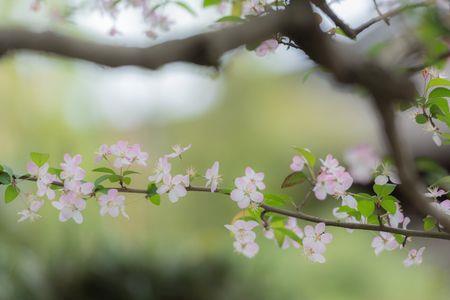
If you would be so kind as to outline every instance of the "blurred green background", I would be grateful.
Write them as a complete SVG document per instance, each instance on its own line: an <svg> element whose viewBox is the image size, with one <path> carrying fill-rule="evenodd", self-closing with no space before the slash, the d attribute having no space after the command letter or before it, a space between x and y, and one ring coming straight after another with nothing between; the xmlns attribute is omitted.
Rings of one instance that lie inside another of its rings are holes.
<svg viewBox="0 0 450 300"><path fill-rule="evenodd" d="M52 166L58 166L65 152L83 154L83 167L88 170L94 168L94 153L101 143L111 144L120 139L142 144L144 150L150 153L150 166L174 144L193 144L192 149L173 167L180 172L191 165L202 174L216 160L220 161L225 186L232 186L233 178L240 176L247 165L265 173L268 190L277 194L282 179L288 174L293 145L309 148L320 157L331 152L340 158L347 147L367 142L382 150L376 119L365 100L349 92L338 92L334 86L314 75L304 84L302 80L304 71L278 70L268 58L258 59L248 53L234 54L224 65L219 75L215 71L180 65L170 66L158 71L146 71L134 68L107 69L89 64L25 53L0 60L0 121L0 161L23 173L30 151L50 153ZM8 205L0 204L0 299L242 299L450 299L448 244L416 239L418 245L428 244L424 262L420 267L405 269L402 264L407 252L389 252L376 257L370 245L373 234L330 229L335 239L326 252L327 264L311 264L298 249L282 250L261 235L256 238L262 249L257 256L250 260L233 253L232 238L224 227L239 210L227 196L192 193L174 205L164 198L161 207L156 207L139 195L127 195L127 211L131 219L100 217L97 203L89 201L83 225L58 222L57 212L49 203L41 210L43 218L35 223L17 223L17 212L25 206L22 198ZM335 204L330 200L324 203L311 200L307 212L329 217ZM152 167L139 170L144 174L136 177L133 186L144 187ZM305 194L302 188L292 188L287 192L299 199ZM285 63L299 56L273 58ZM34 190L33 184L23 184L23 190Z"/></svg>

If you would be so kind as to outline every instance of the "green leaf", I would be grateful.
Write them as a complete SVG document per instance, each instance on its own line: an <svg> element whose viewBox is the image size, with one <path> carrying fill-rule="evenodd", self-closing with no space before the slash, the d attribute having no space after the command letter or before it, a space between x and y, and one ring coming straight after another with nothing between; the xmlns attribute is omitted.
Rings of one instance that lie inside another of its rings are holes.
<svg viewBox="0 0 450 300"><path fill-rule="evenodd" d="M358 210L363 216L368 217L372 215L374 211L375 207L375 205L373 201L365 200L361 200L363 201L358 201Z"/></svg>
<svg viewBox="0 0 450 300"><path fill-rule="evenodd" d="M373 187L374 192L380 197L383 197L389 195L395 190L396 186L397 185L392 184L378 185L375 184Z"/></svg>
<svg viewBox="0 0 450 300"><path fill-rule="evenodd" d="M203 7L206 7L220 4L221 2L221 0L204 0L203 3Z"/></svg>
<svg viewBox="0 0 450 300"><path fill-rule="evenodd" d="M300 153L304 158L310 167L313 168L316 162L316 158L309 149L305 148L301 148L295 147L293 148Z"/></svg>
<svg viewBox="0 0 450 300"><path fill-rule="evenodd" d="M103 173L116 174L115 171L109 168L103 167L98 167L100 168L96 168L91 171L95 172L99 172Z"/></svg>
<svg viewBox="0 0 450 300"><path fill-rule="evenodd" d="M2 184L7 185L11 183L11 177L7 172L3 172L3 170L0 174L0 184Z"/></svg>
<svg viewBox="0 0 450 300"><path fill-rule="evenodd" d="M123 177L123 183L127 184L125 185L130 185L131 183L131 178L129 177Z"/></svg>
<svg viewBox="0 0 450 300"><path fill-rule="evenodd" d="M177 5L185 10L189 13L194 16L197 16L196 12L186 3L182 1L176 1L172 3L178 4Z"/></svg>
<svg viewBox="0 0 450 300"><path fill-rule="evenodd" d="M450 188L450 176L445 176L443 177L438 180L433 184L431 185L442 186L440 187Z"/></svg>
<svg viewBox="0 0 450 300"><path fill-rule="evenodd" d="M148 200L152 203L158 206L159 206L161 202L161 198L159 194L156 194L150 197L148 197Z"/></svg>
<svg viewBox="0 0 450 300"><path fill-rule="evenodd" d="M292 201L292 197L288 196L290 195L277 194L273 194L265 193L264 196L264 203L271 206L284 206L287 202Z"/></svg>
<svg viewBox="0 0 450 300"><path fill-rule="evenodd" d="M48 160L49 158L49 154L43 153L31 152L30 155L31 159L36 165L40 167L45 164Z"/></svg>
<svg viewBox="0 0 450 300"><path fill-rule="evenodd" d="M231 15L229 16L225 16L220 18L215 22L220 23L225 22L240 23L245 22L245 20L237 16ZM260 42L259 41L255 48L258 46L259 46Z"/></svg>
<svg viewBox="0 0 450 300"><path fill-rule="evenodd" d="M301 238L298 237L296 233L293 232L293 231L283 227L279 227L275 228L271 227L274 231L274 233L278 232L283 236L283 240L282 242L284 242L285 235L286 236L290 238L300 244L302 244L302 242ZM282 246L283 243L281 243Z"/></svg>
<svg viewBox="0 0 450 300"><path fill-rule="evenodd" d="M140 173L135 171L129 170L124 172L123 171L123 176L125 176L133 174L140 174Z"/></svg>
<svg viewBox="0 0 450 300"><path fill-rule="evenodd" d="M284 179L284 180L281 186L281 188L291 187L292 186L303 183L306 179L306 175L302 172L294 172L290 174Z"/></svg>
<svg viewBox="0 0 450 300"><path fill-rule="evenodd" d="M48 169L48 173L55 175L59 177L62 171L62 169L56 168L52 168L52 167Z"/></svg>
<svg viewBox="0 0 450 300"><path fill-rule="evenodd" d="M118 175L114 174L116 175L108 175L108 178L111 183L112 181L112 183L121 181L123 178L122 176Z"/></svg>
<svg viewBox="0 0 450 300"><path fill-rule="evenodd" d="M425 231L429 231L433 229L437 224L437 223L436 219L431 216L427 216L427 217L423 219L423 223L424 229Z"/></svg>
<svg viewBox="0 0 450 300"><path fill-rule="evenodd" d="M103 175L99 177L95 180L94 184L96 188L97 187L100 186L101 183L106 180L109 179L110 175Z"/></svg>
<svg viewBox="0 0 450 300"><path fill-rule="evenodd" d="M157 187L155 183L149 183L147 187L147 192L146 196L149 197L153 196L153 195L157 194L156 191L157 191Z"/></svg>
<svg viewBox="0 0 450 300"><path fill-rule="evenodd" d="M19 194L20 194L20 190L17 186L9 185L8 185L5 191L5 196L4 194L5 202L5 203L9 203L16 199Z"/></svg>
<svg viewBox="0 0 450 300"><path fill-rule="evenodd" d="M428 98L446 97L450 97L450 90L446 88L442 87L438 87L438 88L433 89L428 96Z"/></svg>
<svg viewBox="0 0 450 300"><path fill-rule="evenodd" d="M370 224L379 225L379 221L377 215L374 214L372 215L367 218L367 222Z"/></svg>
<svg viewBox="0 0 450 300"><path fill-rule="evenodd" d="M381 203L381 205L387 212L391 214L395 214L397 209L396 202L396 198L392 196L389 195L389 196L384 197Z"/></svg>
<svg viewBox="0 0 450 300"><path fill-rule="evenodd" d="M442 78L432 78L428 83L426 89L426 91L430 90L430 88L437 87L437 86L446 87L444 86L450 87L450 81L446 79Z"/></svg>
<svg viewBox="0 0 450 300"><path fill-rule="evenodd" d="M416 122L416 123L421 124L425 124L428 120L427 116L423 114L417 114L415 118Z"/></svg>
<svg viewBox="0 0 450 300"><path fill-rule="evenodd" d="M366 193L358 193L353 195L356 200L359 201L367 200L368 201L372 201L374 200L374 196L372 196Z"/></svg>

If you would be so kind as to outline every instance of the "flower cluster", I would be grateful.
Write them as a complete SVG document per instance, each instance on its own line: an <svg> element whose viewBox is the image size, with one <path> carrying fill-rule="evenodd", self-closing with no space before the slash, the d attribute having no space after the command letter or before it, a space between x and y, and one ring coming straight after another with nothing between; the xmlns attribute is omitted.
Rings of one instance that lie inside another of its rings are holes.
<svg viewBox="0 0 450 300"><path fill-rule="evenodd" d="M44 200L41 199L35 195L31 194L32 193L27 193L26 198L26 209L23 210L19 212L18 213L20 217L18 221L19 222L29 219L30 221L34 221L40 218L41 216L37 213L44 204Z"/></svg>
<svg viewBox="0 0 450 300"><path fill-rule="evenodd" d="M55 175L48 173L49 167L48 163L43 164L40 168L35 162L29 162L27 166L27 170L29 174L36 177L37 187L38 189L36 194L40 197L46 196L50 200L55 199L55 191L51 188L51 184L56 181L57 181L57 177Z"/></svg>
<svg viewBox="0 0 450 300"><path fill-rule="evenodd" d="M147 161L149 157L148 153L141 151L141 147L139 144L129 145L127 141L118 141L117 143L110 146L105 144L101 145L99 149L96 153L96 162L100 162L103 158L107 161L112 161L113 166L118 169L127 168L131 167L133 163L143 166L147 165L146 161Z"/></svg>
<svg viewBox="0 0 450 300"><path fill-rule="evenodd" d="M168 159L178 158L177 157L181 158L181 154L185 152L190 149L191 145L184 147L177 145L172 147L174 152L166 155L158 159L154 172L154 175L149 176L148 180L156 184L161 183L156 192L160 195L167 193L170 201L174 203L187 194L187 189L190 184L190 175L188 174L184 175L180 174L172 176L171 172L172 166Z"/></svg>
<svg viewBox="0 0 450 300"><path fill-rule="evenodd" d="M83 221L82 211L86 208L86 197L90 197L94 190L94 184L90 182L82 182L86 174L85 170L80 167L83 158L79 154L72 157L68 154L64 154L64 161L61 165L62 172L60 176L63 182L63 187L59 201L53 201L52 205L60 211L59 218L60 221L64 222L68 220L73 219L76 223L81 224Z"/></svg>
<svg viewBox="0 0 450 300"><path fill-rule="evenodd" d="M236 252L240 253L249 258L254 257L259 251L259 245L255 242L256 234L252 230L259 225L256 221L248 221L238 220L229 226L229 224L225 225L228 230L234 234L235 241L234 241L233 245Z"/></svg>
<svg viewBox="0 0 450 300"><path fill-rule="evenodd" d="M260 191L265 189L265 185L263 182L264 177L264 173L260 172L256 173L250 166L245 169L245 176L236 178L234 182L236 188L232 190L231 195L231 199L236 202L241 209L245 209L252 204L257 205L263 202L264 196Z"/></svg>
<svg viewBox="0 0 450 300"><path fill-rule="evenodd" d="M313 189L315 195L317 199L322 200L326 198L327 194L334 196L340 196L344 194L346 190L350 188L353 182L351 175L346 171L344 167L340 166L338 161L331 155L327 155L326 159L321 161L322 164L321 171L317 177L316 183Z"/></svg>

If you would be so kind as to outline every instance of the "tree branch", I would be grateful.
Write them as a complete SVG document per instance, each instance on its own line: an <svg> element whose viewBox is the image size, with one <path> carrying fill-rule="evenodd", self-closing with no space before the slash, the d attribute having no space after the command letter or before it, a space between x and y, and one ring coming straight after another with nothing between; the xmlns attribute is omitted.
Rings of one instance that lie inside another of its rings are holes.
<svg viewBox="0 0 450 300"><path fill-rule="evenodd" d="M200 34L183 39L170 41L146 48L108 45L70 37L52 32L46 32L38 33L23 29L16 28L0 29L0 55L13 50L29 50L50 53L72 58L84 60L107 66L114 67L133 65L151 69L156 69L167 63L180 61L209 66L218 66L220 57L226 52L248 43L256 43L272 37L278 32L283 31L284 28L292 26L292 20L297 19L296 24L302 23L302 17L305 13L292 7L282 11L274 12L266 16L255 18L245 23L220 30Z"/></svg>
<svg viewBox="0 0 450 300"><path fill-rule="evenodd" d="M373 25L381 21L385 21L389 25L388 19L402 13L407 10L428 6L433 2L429 0L422 2L412 4L408 4L392 10L388 12L383 14L379 9L376 0L374 0L376 10L379 14L377 17L373 18L354 29L345 23L342 19L337 16L327 3L326 0L309 0L314 4L334 22L349 38L354 39L362 32Z"/></svg>
<svg viewBox="0 0 450 300"><path fill-rule="evenodd" d="M330 220L306 214L299 211L292 211L280 208L270 206L262 203L259 207L263 208L266 213L270 212L315 223L324 223L328 226L351 229L370 231L387 232L404 235L405 236L441 239L446 240L450 240L450 234L442 232L428 232L416 230L409 230L398 228L366 224L352 223L342 222ZM147 190L143 189L123 187L105 187L105 189L117 189L119 192L124 193L147 194ZM202 192L211 193L210 189L208 188L194 186L190 186L185 189L192 192ZM36 178L26 175L18 178L18 179L36 182ZM230 195L230 192L218 188L214 193L219 194ZM65 186L60 182L55 182L52 184L59 186Z"/></svg>

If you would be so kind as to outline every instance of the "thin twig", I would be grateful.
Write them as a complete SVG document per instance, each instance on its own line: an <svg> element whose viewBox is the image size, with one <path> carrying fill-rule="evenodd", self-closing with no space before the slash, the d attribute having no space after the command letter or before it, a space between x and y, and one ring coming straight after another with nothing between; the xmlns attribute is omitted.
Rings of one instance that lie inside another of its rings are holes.
<svg viewBox="0 0 450 300"><path fill-rule="evenodd" d="M401 235L428 238L432 238L450 240L450 235L446 233L434 232L428 232L416 230L409 230L398 228L366 224L342 222L330 220L306 214L300 211L292 211L280 208L270 206L262 203L260 206L265 211L264 215L270 212L303 220L315 223L324 223L328 226L336 227L369 231L380 231L401 234ZM126 193L148 194L146 189L131 188L129 187L124 188L106 187L104 189L117 189L119 192ZM211 189L207 188L194 186L189 186L186 190L193 192L202 192L211 193ZM31 176L21 176L19 179L31 181L36 181L36 178ZM230 193L228 190L218 189L214 193L229 195ZM52 184L59 186L63 186L62 182L55 182Z"/></svg>

